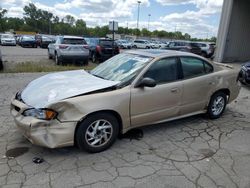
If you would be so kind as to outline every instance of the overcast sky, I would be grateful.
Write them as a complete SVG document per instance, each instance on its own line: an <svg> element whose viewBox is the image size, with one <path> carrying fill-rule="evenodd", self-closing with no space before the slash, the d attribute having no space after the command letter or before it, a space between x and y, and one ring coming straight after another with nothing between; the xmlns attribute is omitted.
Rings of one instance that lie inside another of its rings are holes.
<svg viewBox="0 0 250 188"><path fill-rule="evenodd" d="M148 28L149 13L150 15L150 21L149 28L151 31L155 29L161 30L172 31L178 30L184 33L186 32L192 35L192 37L204 38L209 37L216 36L219 24L223 0L141 0L140 11L140 17L139 28ZM119 21L119 26L130 27L135 28L137 21L137 11L138 5L137 0L0 0L0 6L8 10L7 16L14 17L23 17L23 7L32 1L37 7L51 12L61 18L68 14L73 15L76 19L80 18L86 21L87 25L91 27L106 25L111 20Z"/></svg>

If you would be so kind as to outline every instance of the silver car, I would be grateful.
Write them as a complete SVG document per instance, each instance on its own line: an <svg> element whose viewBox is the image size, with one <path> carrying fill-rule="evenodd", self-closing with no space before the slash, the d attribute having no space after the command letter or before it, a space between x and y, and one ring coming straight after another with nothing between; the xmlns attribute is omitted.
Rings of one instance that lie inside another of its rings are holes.
<svg viewBox="0 0 250 188"><path fill-rule="evenodd" d="M16 46L16 41L14 36L10 34L2 34L1 37L1 45L11 45Z"/></svg>
<svg viewBox="0 0 250 188"><path fill-rule="evenodd" d="M61 65L65 62L67 61L72 62L79 62L84 65L88 64L89 52L89 48L86 42L83 37L69 36L57 36L55 42L48 45L48 55L49 59L50 59L54 58L56 62L57 65Z"/></svg>

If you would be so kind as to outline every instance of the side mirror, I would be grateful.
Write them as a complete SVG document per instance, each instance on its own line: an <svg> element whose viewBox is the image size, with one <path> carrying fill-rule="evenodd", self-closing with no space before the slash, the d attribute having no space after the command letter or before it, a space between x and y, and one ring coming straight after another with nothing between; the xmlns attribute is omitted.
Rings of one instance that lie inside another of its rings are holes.
<svg viewBox="0 0 250 188"><path fill-rule="evenodd" d="M136 86L137 87L155 87L156 85L156 81L154 79L146 77L147 78L143 78L141 81L140 80Z"/></svg>

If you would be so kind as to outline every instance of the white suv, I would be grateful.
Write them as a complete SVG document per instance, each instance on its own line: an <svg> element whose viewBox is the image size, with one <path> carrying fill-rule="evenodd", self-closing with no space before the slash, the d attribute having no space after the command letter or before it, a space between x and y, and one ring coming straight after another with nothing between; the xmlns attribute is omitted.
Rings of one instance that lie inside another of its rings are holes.
<svg viewBox="0 0 250 188"><path fill-rule="evenodd" d="M136 48L148 49L152 48L151 44L146 40L136 39L133 43L133 47Z"/></svg>
<svg viewBox="0 0 250 188"><path fill-rule="evenodd" d="M56 62L57 66L63 64L63 62L69 60L67 61L75 62L77 61L84 65L88 65L89 53L89 47L83 37L69 36L58 36L56 39L55 43L50 43L48 46L48 55L49 59L50 59L54 58Z"/></svg>

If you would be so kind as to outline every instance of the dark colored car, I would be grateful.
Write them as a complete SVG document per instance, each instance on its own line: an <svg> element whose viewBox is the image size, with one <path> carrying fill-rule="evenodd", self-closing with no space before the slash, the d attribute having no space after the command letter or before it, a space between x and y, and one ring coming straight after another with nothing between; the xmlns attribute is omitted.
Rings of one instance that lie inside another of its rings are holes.
<svg viewBox="0 0 250 188"><path fill-rule="evenodd" d="M98 62L96 61L102 62L110 58L115 55L119 54L119 48L117 44L113 40L109 39L90 38L85 38L85 39L89 46L90 52L90 57L92 60L92 62ZM113 47L113 43L114 45L114 50Z"/></svg>
<svg viewBox="0 0 250 188"><path fill-rule="evenodd" d="M40 41L39 46L42 48L47 48L49 44L53 42L53 39L50 37L46 36L42 36Z"/></svg>
<svg viewBox="0 0 250 188"><path fill-rule="evenodd" d="M186 52L195 53L193 54L201 55L202 53L201 49L195 42L183 41L172 41L164 48L162 49L173 50Z"/></svg>
<svg viewBox="0 0 250 188"><path fill-rule="evenodd" d="M250 61L248 62L243 65L242 65L239 75L239 80L242 84L246 85L244 84L250 84Z"/></svg>
<svg viewBox="0 0 250 188"><path fill-rule="evenodd" d="M1 48L0 50L0 71L3 70L3 64L2 59Z"/></svg>
<svg viewBox="0 0 250 188"><path fill-rule="evenodd" d="M20 39L20 46L23 47L30 47L37 48L37 44L35 38L36 37L30 36L22 36Z"/></svg>

